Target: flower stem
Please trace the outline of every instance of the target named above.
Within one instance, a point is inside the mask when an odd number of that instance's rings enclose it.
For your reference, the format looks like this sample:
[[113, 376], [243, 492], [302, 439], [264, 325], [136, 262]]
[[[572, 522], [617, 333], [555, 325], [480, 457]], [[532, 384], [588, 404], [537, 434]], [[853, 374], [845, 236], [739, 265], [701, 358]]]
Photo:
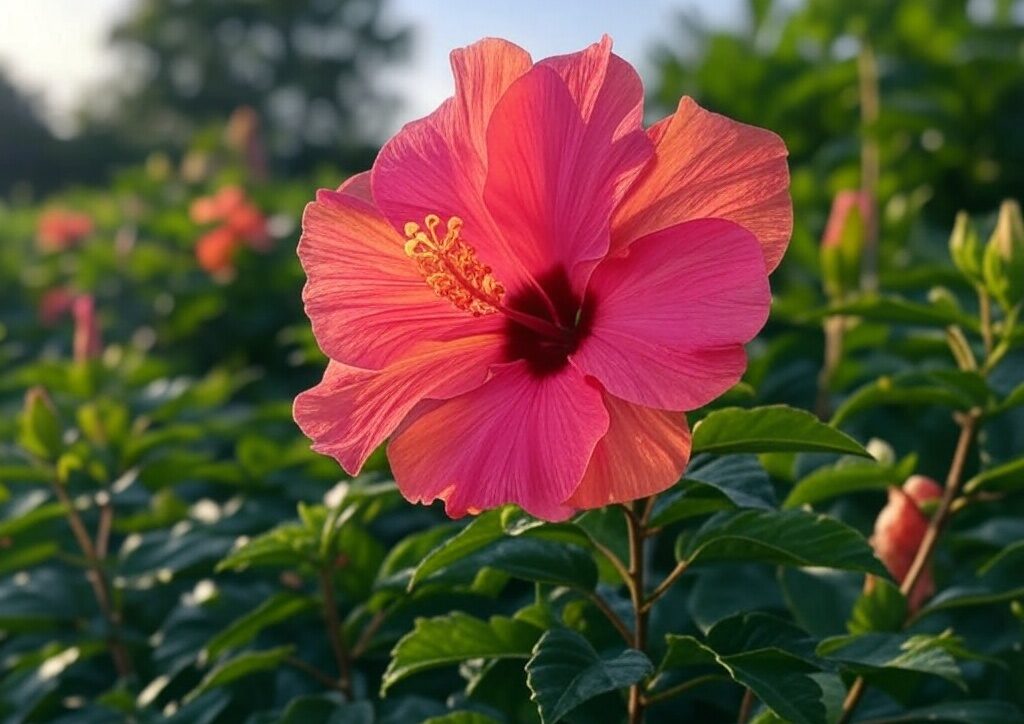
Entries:
[[718, 681], [732, 681], [730, 678], [721, 674], [707, 674], [686, 681], [645, 697], [645, 702], [647, 706], [673, 698], [701, 685]]
[[[624, 506], [629, 542], [629, 576], [632, 584], [629, 588], [635, 615], [635, 623], [632, 640], [633, 647], [640, 651], [646, 651], [647, 635], [648, 609], [645, 605], [645, 537], [643, 523], [632, 507]], [[641, 724], [644, 720], [645, 700], [643, 696], [641, 682], [630, 686], [628, 705], [629, 724]]]
[[[857, 61], [862, 140], [861, 147], [861, 189], [873, 205], [877, 205], [878, 190], [880, 174], [880, 148], [875, 134], [880, 111], [880, 96], [877, 60], [869, 39], [861, 37], [861, 48]], [[861, 280], [861, 290], [870, 293], [878, 290], [878, 230], [877, 213], [873, 213], [866, 230]]]
[[323, 604], [323, 615], [328, 637], [336, 662], [339, 675], [337, 682], [337, 687], [351, 699], [350, 657], [344, 641], [342, 637], [341, 626], [338, 615], [336, 598], [334, 588], [333, 569], [329, 567], [321, 570], [319, 579]]
[[[98, 539], [98, 545], [94, 543], [79, 513], [61, 482], [53, 481], [52, 487], [57, 498], [64, 508], [67, 521], [86, 562], [86, 576], [93, 590], [94, 596], [108, 627], [107, 645], [118, 675], [122, 679], [129, 678], [133, 673], [133, 666], [130, 656], [121, 636], [121, 617], [115, 605], [110, 585], [104, 570], [103, 561], [106, 551], [109, 526], [109, 517], [112, 513], [101, 512], [101, 523]], [[103, 555], [98, 552], [98, 548], [102, 549]]]
[[[936, 547], [939, 536], [953, 509], [953, 505], [961, 487], [968, 454], [976, 436], [981, 416], [979, 411], [974, 410], [958, 417], [960, 433], [946, 481], [945, 489], [938, 510], [931, 519], [913, 560], [912, 564], [900, 586], [901, 593], [908, 597], [920, 579]], [[840, 717], [837, 724], [847, 724], [851, 719], [866, 689], [866, 683], [863, 677], [857, 677], [847, 694]]]

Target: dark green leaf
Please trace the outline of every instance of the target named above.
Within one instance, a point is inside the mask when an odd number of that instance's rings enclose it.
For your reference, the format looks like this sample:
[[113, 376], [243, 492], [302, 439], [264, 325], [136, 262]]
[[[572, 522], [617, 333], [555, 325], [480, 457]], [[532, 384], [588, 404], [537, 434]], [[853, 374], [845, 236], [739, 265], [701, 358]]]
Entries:
[[218, 688], [255, 673], [279, 668], [282, 664], [293, 652], [294, 646], [282, 646], [274, 648], [258, 651], [245, 652], [218, 665], [209, 672], [187, 698], [192, 699], [206, 692]]
[[902, 629], [907, 617], [907, 601], [896, 585], [885, 579], [873, 578], [871, 585], [871, 590], [864, 593], [858, 598], [847, 626], [850, 633], [855, 634], [874, 632], [895, 632]]
[[855, 463], [845, 462], [836, 465], [819, 468], [800, 480], [793, 488], [783, 503], [783, 508], [794, 508], [806, 505], [812, 505], [836, 497], [859, 491], [884, 489], [889, 486], [902, 484], [917, 468], [917, 455], [909, 455], [893, 467], [875, 463], [859, 462]]
[[841, 304], [830, 306], [821, 316], [842, 315], [857, 316], [870, 321], [899, 323], [908, 325], [945, 327], [955, 323], [975, 332], [979, 327], [977, 320], [948, 307], [936, 305], [925, 305], [895, 296], [878, 296], [863, 298]]
[[944, 702], [907, 711], [897, 715], [865, 720], [864, 724], [918, 724], [922, 722], [935, 722], [949, 724], [1019, 724], [1024, 721], [1024, 713], [1010, 702], [993, 700], [966, 700]]
[[964, 487], [965, 492], [970, 493], [980, 490], [992, 492], [1010, 492], [1024, 489], [1024, 458], [1020, 458], [1010, 462], [1002, 464], [984, 471], [976, 475], [967, 482]]
[[504, 537], [505, 532], [502, 520], [503, 509], [493, 509], [483, 513], [472, 520], [466, 527], [431, 551], [416, 568], [409, 582], [410, 589], [426, 578], [465, 557]]
[[587, 640], [577, 633], [568, 629], [556, 628], [547, 632], [538, 642], [526, 667], [529, 685], [544, 724], [555, 724], [583, 703], [601, 694], [622, 689], [640, 681], [653, 672], [653, 665], [642, 652], [631, 649], [620, 650], [614, 654], [600, 655]]
[[719, 454], [732, 453], [804, 452], [829, 452], [870, 457], [869, 453], [851, 437], [821, 422], [810, 412], [780, 405], [748, 409], [729, 408], [712, 412], [695, 426], [693, 433], [693, 451]]
[[413, 630], [402, 638], [392, 650], [390, 663], [382, 678], [381, 691], [382, 695], [397, 682], [415, 673], [432, 668], [451, 665], [470, 659], [528, 658], [541, 632], [532, 625], [516, 619], [496, 616], [486, 621], [458, 612], [446, 616], [430, 619], [417, 619]]
[[759, 562], [804, 567], [810, 566], [862, 571], [888, 577], [885, 568], [875, 557], [869, 544], [856, 530], [832, 518], [797, 510], [783, 512], [748, 510], [716, 514], [691, 536], [682, 535], [677, 544], [677, 558], [691, 565], [698, 562], [725, 561]]
[[312, 607], [312, 601], [308, 598], [281, 591], [265, 601], [256, 608], [239, 618], [209, 641], [203, 651], [204, 657], [208, 660], [216, 658], [223, 652], [248, 644], [264, 629], [298, 614]]
[[854, 673], [865, 674], [889, 669], [894, 670], [912, 671], [939, 676], [965, 689], [959, 668], [948, 650], [947, 641], [941, 636], [899, 634], [895, 633], [868, 633], [831, 638], [822, 641], [817, 650], [819, 655], [842, 665]]
[[660, 527], [692, 517], [722, 510], [737, 508], [753, 508], [770, 509], [775, 507], [775, 494], [767, 475], [755, 456], [745, 455], [734, 455], [719, 457], [707, 455], [695, 457], [683, 480], [658, 498], [650, 523], [652, 527]]
[[714, 665], [734, 680], [750, 688], [768, 707], [787, 720], [804, 724], [820, 724], [825, 721], [825, 707], [822, 701], [823, 692], [819, 684], [807, 674], [818, 670], [805, 659], [778, 648], [770, 647], [724, 655], [690, 636], [668, 635], [668, 649], [658, 671], [695, 666]]
[[992, 394], [978, 373], [953, 370], [927, 372], [916, 372], [892, 377], [884, 376], [858, 389], [841, 404], [833, 416], [830, 424], [841, 425], [856, 413], [883, 405], [936, 405], [958, 410], [968, 410], [975, 407], [985, 408]]

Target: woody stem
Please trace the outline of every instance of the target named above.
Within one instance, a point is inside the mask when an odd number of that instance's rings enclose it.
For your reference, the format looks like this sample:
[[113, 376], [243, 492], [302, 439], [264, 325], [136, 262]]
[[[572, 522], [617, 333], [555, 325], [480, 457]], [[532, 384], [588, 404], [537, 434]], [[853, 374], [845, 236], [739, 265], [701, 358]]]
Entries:
[[[975, 438], [980, 421], [980, 412], [972, 411], [959, 417], [960, 433], [946, 481], [944, 492], [938, 510], [931, 519], [916, 553], [912, 564], [900, 587], [901, 594], [908, 597], [920, 579], [935, 549], [940, 534], [952, 511], [954, 502], [962, 485], [968, 454]], [[848, 692], [838, 724], [848, 724], [866, 689], [866, 683], [863, 677], [858, 677]]]
[[[644, 548], [645, 544], [644, 526], [633, 508], [626, 506], [624, 510], [627, 524], [629, 547], [629, 573], [632, 585], [629, 586], [635, 617], [635, 623], [633, 635], [633, 647], [639, 651], [646, 651], [648, 610], [645, 604]], [[630, 686], [628, 704], [629, 724], [642, 724], [644, 717], [645, 700], [642, 694], [641, 682]]]

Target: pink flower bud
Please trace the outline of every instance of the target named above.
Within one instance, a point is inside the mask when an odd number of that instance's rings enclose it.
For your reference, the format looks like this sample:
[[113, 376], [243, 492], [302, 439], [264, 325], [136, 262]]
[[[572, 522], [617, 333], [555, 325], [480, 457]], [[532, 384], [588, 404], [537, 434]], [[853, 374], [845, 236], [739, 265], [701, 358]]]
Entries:
[[74, 300], [72, 307], [72, 312], [75, 324], [73, 343], [74, 360], [80, 362], [98, 358], [102, 350], [102, 345], [98, 321], [96, 316], [94, 298], [90, 295], [81, 295]]
[[[896, 581], [902, 583], [909, 572], [928, 527], [929, 519], [921, 510], [922, 504], [942, 498], [943, 488], [929, 478], [917, 475], [908, 479], [901, 488], [890, 488], [888, 502], [877, 517], [871, 542], [879, 559], [883, 562]], [[933, 596], [935, 587], [930, 561], [907, 598], [910, 612], [918, 610], [926, 599]]]

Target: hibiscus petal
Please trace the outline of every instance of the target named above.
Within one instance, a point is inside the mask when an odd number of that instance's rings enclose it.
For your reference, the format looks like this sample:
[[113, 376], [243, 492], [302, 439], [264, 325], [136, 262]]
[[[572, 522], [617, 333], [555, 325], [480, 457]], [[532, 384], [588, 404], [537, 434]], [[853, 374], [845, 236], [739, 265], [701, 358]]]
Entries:
[[334, 457], [350, 475], [357, 475], [368, 456], [388, 437], [411, 410], [423, 399], [442, 399], [467, 392], [485, 382], [490, 364], [500, 361], [502, 340], [500, 335], [482, 335], [445, 343], [429, 342], [421, 345], [396, 363], [381, 370], [365, 370], [330, 361], [321, 383], [299, 395], [294, 402], [294, 418], [304, 433], [313, 440], [313, 450]]
[[593, 305], [592, 318], [580, 321], [590, 329], [570, 360], [582, 371], [597, 378], [611, 394], [637, 404], [668, 410], [686, 410], [700, 407], [724, 392], [740, 378], [747, 364], [743, 345], [755, 336], [767, 319], [771, 295], [758, 240], [745, 228], [726, 220], [704, 219], [658, 231], [631, 244], [627, 256], [607, 259], [595, 269], [587, 294]]
[[769, 272], [776, 268], [788, 244], [792, 230], [792, 209], [785, 144], [778, 136], [767, 130], [743, 124], [703, 109], [690, 98], [683, 97], [675, 114], [649, 128], [649, 134], [655, 145], [655, 160], [632, 188], [615, 215], [613, 230], [613, 252], [650, 233], [689, 220], [704, 218], [722, 218], [731, 220], [749, 229], [761, 243]]
[[302, 295], [320, 348], [333, 360], [359, 367], [377, 369], [387, 365], [424, 340], [448, 340], [495, 330], [502, 324], [497, 315], [474, 317], [437, 296], [404, 251], [403, 241], [374, 207], [359, 195], [364, 181], [356, 180], [339, 192], [323, 190], [318, 193], [317, 200], [306, 207], [298, 253], [308, 279]]
[[607, 432], [609, 419], [601, 398], [601, 391], [570, 366], [548, 376], [535, 377], [521, 360], [494, 368], [494, 376], [478, 389], [443, 402], [421, 404], [393, 436], [387, 451], [393, 472], [403, 494], [411, 501], [428, 503], [439, 498], [445, 501], [448, 515], [455, 517], [508, 503], [516, 503], [533, 515], [550, 520], [563, 520], [573, 512], [564, 502], [580, 483], [597, 441]]
[[429, 116], [405, 125], [381, 150], [373, 167], [371, 181], [375, 201], [395, 229], [401, 231], [408, 221], [421, 223], [429, 213], [446, 219], [454, 215], [463, 219], [463, 236], [477, 252], [482, 262], [492, 267], [499, 281], [509, 287], [529, 281], [530, 276], [510, 248], [482, 202], [486, 171], [486, 127], [496, 104], [509, 85], [532, 67], [530, 56], [518, 46], [503, 40], [485, 39], [466, 48], [454, 51], [451, 60], [456, 82], [455, 94]]
[[[555, 267], [565, 269], [576, 291], [581, 292], [593, 262], [603, 257], [608, 249], [611, 212], [651, 155], [652, 147], [632, 110], [633, 102], [621, 102], [636, 93], [626, 73], [607, 73], [610, 58], [607, 47], [601, 46], [574, 59], [538, 64], [508, 88], [493, 111], [487, 133], [488, 171], [484, 199], [496, 223], [536, 278]], [[585, 106], [586, 118], [558, 69], [568, 75]], [[597, 61], [603, 64], [601, 71], [575, 69], [575, 65], [592, 66]], [[590, 86], [580, 87], [585, 72]]]
[[689, 459], [691, 444], [690, 432], [684, 414], [643, 407], [605, 394], [604, 401], [610, 420], [608, 432], [597, 445], [582, 482], [566, 503], [577, 508], [595, 508], [618, 502], [626, 502], [663, 492], [679, 480]]

